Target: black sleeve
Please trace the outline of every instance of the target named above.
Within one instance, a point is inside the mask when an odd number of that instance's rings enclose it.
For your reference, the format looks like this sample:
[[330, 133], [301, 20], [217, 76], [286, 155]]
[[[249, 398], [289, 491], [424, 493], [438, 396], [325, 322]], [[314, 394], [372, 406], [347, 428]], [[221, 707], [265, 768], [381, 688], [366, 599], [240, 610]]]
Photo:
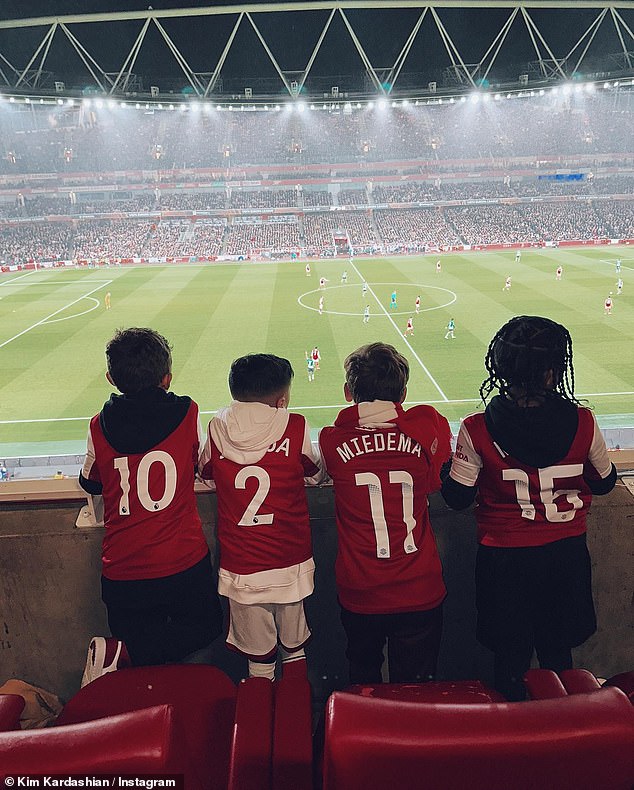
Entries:
[[584, 476], [585, 481], [589, 487], [593, 495], [604, 495], [610, 492], [615, 486], [617, 478], [617, 471], [613, 463], [610, 472], [606, 478], [591, 478]]
[[462, 510], [470, 506], [475, 500], [478, 488], [477, 486], [466, 486], [456, 481], [450, 477], [446, 477], [442, 484], [441, 493], [447, 505], [454, 510]]
[[103, 486], [102, 487], [102, 483], [96, 481], [92, 481], [84, 477], [80, 470], [79, 477], [79, 483], [82, 488], [90, 495], [101, 495]]

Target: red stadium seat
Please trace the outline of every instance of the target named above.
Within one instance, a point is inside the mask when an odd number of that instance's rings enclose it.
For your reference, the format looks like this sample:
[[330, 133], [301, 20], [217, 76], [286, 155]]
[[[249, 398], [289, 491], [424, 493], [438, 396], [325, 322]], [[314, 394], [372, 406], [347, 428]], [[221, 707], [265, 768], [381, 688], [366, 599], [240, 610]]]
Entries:
[[553, 670], [537, 669], [530, 669], [525, 673], [524, 680], [529, 698], [533, 700], [540, 700], [562, 698], [568, 696], [568, 694], [558, 675]]
[[465, 705], [461, 704], [416, 704], [338, 692], [331, 696], [327, 706], [323, 790], [383, 790], [387, 787], [428, 787], [434, 790], [530, 790], [543, 787], [553, 790], [630, 790], [634, 781], [634, 713], [624, 694], [616, 689], [602, 689], [593, 693], [572, 695], [564, 698], [517, 703]]
[[188, 771], [188, 762], [183, 741], [176, 722], [172, 706], [162, 705], [71, 726], [0, 733], [0, 778], [13, 774], [83, 774], [87, 772], [177, 774], [185, 774], [187, 790], [198, 790], [201, 786]]
[[599, 690], [601, 686], [594, 674], [587, 670], [583, 669], [572, 669], [560, 671], [559, 676], [568, 694], [572, 694], [587, 693]]
[[274, 684], [266, 678], [247, 678], [238, 685], [229, 770], [228, 790], [271, 790], [271, 765], [273, 733], [273, 702]]
[[228, 771], [235, 706], [236, 688], [232, 681], [218, 668], [206, 665], [165, 665], [133, 668], [107, 674], [97, 679], [80, 690], [67, 704], [56, 722], [56, 727], [89, 721], [166, 703], [173, 706], [177, 723], [182, 730], [190, 764], [190, 773], [196, 776], [199, 784], [209, 790], [227, 787]]
[[607, 686], [613, 686], [622, 690], [634, 705], [634, 672], [631, 671], [618, 674], [608, 679], [604, 685]]
[[397, 684], [355, 685], [345, 688], [346, 692], [368, 697], [406, 701], [442, 704], [446, 703], [463, 704], [485, 704], [493, 702], [506, 702], [505, 698], [497, 691], [476, 680], [477, 681], [436, 681], [412, 684]]
[[275, 683], [275, 704], [272, 773], [272, 790], [311, 790], [313, 781], [312, 776], [313, 751], [312, 744], [312, 719], [311, 688], [307, 678], [283, 678]]
[[0, 694], [0, 732], [5, 732], [20, 729], [20, 715], [26, 704], [22, 696], [10, 694]]

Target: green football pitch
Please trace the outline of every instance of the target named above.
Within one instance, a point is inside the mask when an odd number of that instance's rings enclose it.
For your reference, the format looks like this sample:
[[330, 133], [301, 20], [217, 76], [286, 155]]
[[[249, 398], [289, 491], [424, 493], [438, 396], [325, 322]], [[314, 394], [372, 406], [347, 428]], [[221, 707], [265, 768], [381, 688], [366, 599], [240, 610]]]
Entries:
[[[203, 422], [230, 400], [226, 379], [231, 360], [246, 353], [266, 351], [290, 358], [295, 370], [291, 407], [305, 414], [314, 429], [330, 422], [344, 404], [342, 363], [348, 353], [362, 344], [379, 340], [391, 343], [409, 359], [411, 370], [406, 403], [432, 402], [453, 423], [479, 407], [478, 388], [484, 376], [483, 358], [492, 335], [507, 319], [520, 314], [542, 314], [568, 326], [573, 338], [577, 394], [590, 402], [599, 418], [617, 426], [634, 425], [634, 254], [627, 248], [524, 251], [518, 264], [512, 252], [442, 255], [442, 272], [436, 273], [437, 256], [343, 259], [311, 262], [311, 277], [305, 274], [305, 262], [206, 264], [45, 270], [7, 274], [0, 278], [0, 456], [82, 452], [89, 417], [98, 411], [112, 390], [105, 378], [104, 346], [117, 327], [150, 326], [164, 334], [173, 345], [173, 391], [190, 395], [199, 403]], [[322, 362], [313, 382], [307, 380], [305, 353], [318, 345]], [[617, 296], [615, 258], [622, 257], [623, 293]], [[445, 339], [446, 325], [453, 316], [456, 326], [455, 339]], [[604, 315], [604, 300], [613, 291], [613, 315]], [[414, 318], [414, 335], [403, 337], [408, 317]], [[390, 293], [397, 290], [398, 309], [390, 309]], [[111, 292], [112, 308], [104, 310], [105, 292]], [[554, 279], [557, 265], [564, 267], [561, 282]], [[363, 323], [364, 306], [370, 305], [370, 321]], [[503, 291], [506, 276], [512, 276], [512, 289]], [[413, 305], [420, 294], [422, 310], [417, 315]], [[369, 284], [366, 296], [361, 292], [364, 279]], [[318, 287], [321, 276], [327, 279], [323, 291]], [[320, 295], [324, 298], [322, 315], [318, 309]]]

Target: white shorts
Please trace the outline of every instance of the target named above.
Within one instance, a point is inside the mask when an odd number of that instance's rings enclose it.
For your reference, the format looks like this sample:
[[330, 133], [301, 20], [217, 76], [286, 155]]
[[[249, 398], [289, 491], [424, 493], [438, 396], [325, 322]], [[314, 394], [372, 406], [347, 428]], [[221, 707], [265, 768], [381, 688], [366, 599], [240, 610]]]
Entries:
[[229, 604], [230, 620], [226, 644], [232, 648], [252, 659], [256, 660], [270, 657], [275, 654], [278, 643], [289, 652], [300, 649], [310, 638], [311, 633], [306, 620], [303, 601], [285, 604], [256, 604], [250, 605], [238, 603], [230, 599]]

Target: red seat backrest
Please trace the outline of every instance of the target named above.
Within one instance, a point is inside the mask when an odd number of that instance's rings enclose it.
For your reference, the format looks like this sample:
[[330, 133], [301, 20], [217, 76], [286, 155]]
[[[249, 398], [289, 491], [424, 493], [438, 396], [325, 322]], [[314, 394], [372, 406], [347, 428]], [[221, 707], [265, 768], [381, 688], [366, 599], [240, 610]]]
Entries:
[[566, 697], [568, 694], [558, 675], [553, 670], [539, 669], [530, 669], [525, 673], [524, 680], [529, 698], [535, 700], [553, 699]]
[[217, 788], [226, 790], [235, 705], [236, 688], [232, 681], [218, 668], [206, 665], [174, 665], [140, 667], [108, 673], [82, 688], [67, 704], [56, 722], [57, 726], [90, 721], [108, 716], [166, 703], [173, 706], [176, 719], [182, 729], [192, 771], [196, 773], [201, 784], [209, 790]]
[[269, 679], [253, 677], [241, 681], [237, 689], [237, 694], [229, 771], [228, 790], [270, 790], [273, 730], [273, 684]]
[[327, 705], [324, 762], [324, 790], [383, 790], [387, 787], [412, 787], [439, 790], [526, 790], [546, 787], [551, 790], [630, 790], [634, 781], [634, 711], [623, 693], [616, 689], [603, 689], [591, 693], [530, 702], [481, 705], [428, 704], [377, 699], [337, 692], [331, 696]]
[[[173, 708], [167, 704], [93, 721], [69, 726], [0, 733], [0, 778], [13, 774], [70, 774], [87, 772], [181, 774], [186, 773], [187, 757], [181, 734], [175, 722]], [[186, 787], [200, 788], [192, 776]]]
[[275, 705], [272, 774], [272, 790], [311, 790], [313, 781], [312, 770], [313, 753], [312, 738], [312, 713], [311, 690], [309, 682], [306, 678], [294, 678], [290, 677], [281, 679], [275, 683]]
[[433, 681], [421, 683], [403, 684], [395, 684], [385, 683], [373, 685], [353, 685], [346, 688], [346, 692], [375, 698], [407, 700], [411, 701], [433, 703], [480, 704], [495, 702], [506, 702], [505, 698], [500, 693], [477, 680], [471, 681]]
[[3, 732], [20, 729], [20, 715], [25, 706], [25, 702], [24, 698], [18, 695], [8, 694], [0, 694], [0, 732]]
[[599, 690], [601, 687], [594, 674], [587, 670], [583, 669], [562, 670], [559, 674], [561, 681], [568, 694], [572, 694], [587, 693]]

